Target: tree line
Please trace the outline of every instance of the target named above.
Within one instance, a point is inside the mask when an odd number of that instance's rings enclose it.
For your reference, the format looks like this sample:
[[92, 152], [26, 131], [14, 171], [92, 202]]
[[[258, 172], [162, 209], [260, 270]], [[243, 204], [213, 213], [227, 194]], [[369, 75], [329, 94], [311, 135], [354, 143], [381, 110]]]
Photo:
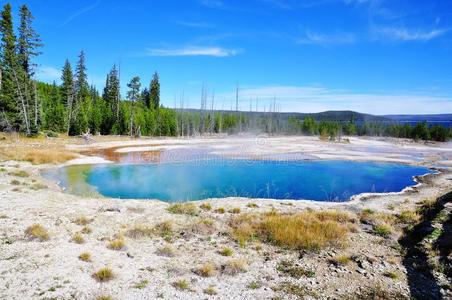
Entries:
[[149, 84], [143, 88], [140, 77], [136, 76], [129, 81], [125, 99], [121, 98], [120, 75], [120, 67], [114, 64], [106, 77], [105, 86], [101, 92], [88, 84], [87, 66], [85, 52], [81, 51], [73, 68], [68, 58], [63, 64], [60, 85], [40, 82], [35, 79], [35, 58], [41, 54], [40, 49], [43, 45], [39, 35], [33, 28], [33, 16], [26, 5], [19, 6], [19, 26], [14, 30], [11, 4], [6, 4], [1, 11], [0, 28], [0, 130], [20, 132], [32, 137], [44, 131], [48, 136], [63, 133], [68, 135], [97, 134], [107, 135], [154, 136], [187, 136], [213, 134], [234, 134], [242, 132], [264, 132], [268, 134], [290, 134], [319, 135], [322, 139], [337, 140], [343, 135], [387, 136], [425, 140], [446, 141], [452, 137], [452, 131], [442, 126], [429, 126], [425, 123], [419, 123], [413, 126], [380, 122], [330, 121], [315, 120], [309, 117], [284, 116], [277, 111], [275, 101], [266, 112], [251, 112], [238, 111], [239, 91], [237, 86], [235, 102], [237, 109], [228, 111], [214, 111], [214, 94], [208, 109], [207, 90], [203, 88], [201, 92], [201, 110], [167, 108], [162, 105], [160, 97], [160, 81], [158, 73], [154, 73]]

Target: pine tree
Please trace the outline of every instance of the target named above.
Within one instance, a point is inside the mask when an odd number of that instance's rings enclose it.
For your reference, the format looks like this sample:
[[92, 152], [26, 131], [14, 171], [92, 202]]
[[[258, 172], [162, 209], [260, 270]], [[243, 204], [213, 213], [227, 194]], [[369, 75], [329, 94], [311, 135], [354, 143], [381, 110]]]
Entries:
[[148, 106], [152, 109], [158, 109], [160, 106], [160, 89], [159, 76], [157, 72], [156, 71], [153, 75], [153, 77], [150, 84], [150, 106]]
[[120, 88], [118, 71], [117, 69], [115, 64], [107, 76], [105, 88], [104, 88], [102, 97], [105, 102], [107, 106], [105, 109], [105, 113], [107, 113], [107, 116], [105, 116], [107, 124], [104, 125], [104, 128], [108, 127], [109, 128], [107, 133], [110, 133], [111, 129], [116, 126], [118, 121], [119, 115], [119, 110]]
[[137, 77], [133, 77], [127, 86], [130, 90], [127, 93], [127, 99], [131, 102], [130, 121], [130, 125], [129, 129], [130, 131], [130, 135], [133, 136], [134, 132], [134, 117], [135, 103], [138, 99], [139, 100], [141, 84], [140, 81], [140, 77], [136, 76]]
[[18, 61], [20, 65], [26, 73], [30, 78], [35, 74], [33, 69], [34, 65], [31, 60], [32, 58], [37, 56], [42, 53], [37, 49], [43, 45], [39, 36], [32, 27], [32, 23], [34, 18], [30, 11], [26, 5], [22, 5], [20, 8], [20, 24], [19, 28], [18, 49]]
[[74, 87], [74, 81], [72, 68], [68, 59], [66, 59], [62, 72], [61, 81], [62, 79], [61, 92], [61, 102], [66, 108], [66, 114], [67, 112], [66, 121], [66, 127], [67, 125], [66, 131], [68, 135], [69, 133], [73, 117], [73, 107], [75, 94]]
[[0, 87], [0, 111], [2, 118], [4, 118], [7, 125], [11, 129], [18, 130], [20, 126], [21, 122], [19, 114], [19, 108], [16, 95], [16, 83], [15, 76], [17, 64], [16, 45], [16, 37], [14, 33], [11, 11], [11, 4], [6, 4], [1, 12], [0, 27], [1, 40], [0, 51], [1, 84]]

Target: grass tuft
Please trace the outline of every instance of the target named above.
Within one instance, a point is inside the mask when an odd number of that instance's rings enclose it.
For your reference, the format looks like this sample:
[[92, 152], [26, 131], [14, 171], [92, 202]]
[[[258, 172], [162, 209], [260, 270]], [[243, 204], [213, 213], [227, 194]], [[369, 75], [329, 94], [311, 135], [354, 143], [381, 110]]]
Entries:
[[248, 203], [247, 206], [249, 208], [258, 208], [259, 206], [255, 203]]
[[351, 257], [347, 255], [339, 255], [341, 256], [337, 256], [329, 260], [330, 262], [336, 266], [343, 266], [349, 264], [351, 261]]
[[176, 256], [176, 250], [170, 245], [166, 245], [157, 249], [156, 254], [162, 256], [168, 257], [172, 257]]
[[308, 270], [300, 266], [296, 265], [296, 263], [292, 261], [287, 260], [283, 260], [278, 263], [278, 264], [276, 269], [285, 275], [298, 279], [302, 277], [309, 277], [311, 278], [315, 276], [315, 272], [311, 270]]
[[137, 289], [142, 289], [146, 287], [149, 283], [149, 281], [147, 280], [143, 280], [139, 282], [134, 285], [133, 287]]
[[105, 282], [110, 280], [114, 278], [114, 274], [112, 270], [110, 268], [106, 267], [100, 269], [96, 272], [92, 274], [93, 278], [100, 282]]
[[86, 234], [90, 234], [92, 233], [92, 229], [89, 227], [88, 226], [84, 226], [81, 231], [81, 233]]
[[41, 241], [45, 241], [49, 240], [49, 235], [46, 229], [40, 224], [34, 224], [30, 226], [25, 230], [25, 234], [28, 238], [33, 239], [35, 239]]
[[112, 297], [108, 295], [102, 295], [97, 297], [96, 296], [96, 300], [113, 300], [113, 297]]
[[214, 276], [217, 272], [217, 267], [211, 262], [206, 262], [201, 266], [194, 270], [194, 273], [200, 276], [205, 277], [210, 277]]
[[82, 244], [86, 241], [85, 240], [82, 234], [78, 232], [79, 233], [75, 233], [72, 238], [72, 241], [78, 244]]
[[18, 170], [10, 172], [9, 171], [8, 175], [13, 176], [25, 178], [25, 177], [29, 177], [31, 175], [25, 171], [21, 170]]
[[232, 249], [228, 247], [226, 247], [222, 248], [219, 252], [222, 256], [226, 256], [228, 257], [233, 255], [233, 251]]
[[220, 207], [216, 209], [215, 212], [220, 214], [224, 214], [225, 212], [225, 208], [221, 207]]
[[205, 294], [213, 296], [213, 295], [217, 295], [218, 293], [216, 289], [213, 285], [210, 285], [210, 286], [203, 290], [203, 291]]
[[78, 225], [86, 225], [92, 222], [92, 219], [90, 219], [85, 216], [81, 216], [77, 218], [72, 222]]
[[228, 211], [231, 213], [234, 214], [239, 214], [241, 212], [240, 208], [234, 208]]
[[211, 211], [212, 209], [212, 207], [210, 203], [204, 203], [200, 205], [199, 208], [205, 211]]
[[122, 250], [125, 246], [125, 242], [123, 237], [121, 236], [118, 237], [114, 239], [109, 241], [108, 246], [109, 249], [116, 250]]
[[179, 290], [188, 290], [190, 289], [190, 285], [188, 281], [184, 279], [180, 279], [182, 280], [178, 280], [172, 283], [172, 286]]
[[184, 214], [192, 216], [194, 216], [198, 215], [198, 210], [197, 206], [193, 203], [177, 203], [172, 205], [167, 208], [168, 211], [174, 214]]
[[82, 253], [77, 257], [82, 261], [87, 262], [89, 262], [91, 261], [91, 257], [90, 253], [86, 252], [84, 252]]
[[229, 260], [226, 264], [222, 266], [223, 273], [229, 275], [236, 275], [240, 273], [246, 272], [247, 268], [247, 264], [245, 260], [241, 259], [231, 259], [233, 260]]

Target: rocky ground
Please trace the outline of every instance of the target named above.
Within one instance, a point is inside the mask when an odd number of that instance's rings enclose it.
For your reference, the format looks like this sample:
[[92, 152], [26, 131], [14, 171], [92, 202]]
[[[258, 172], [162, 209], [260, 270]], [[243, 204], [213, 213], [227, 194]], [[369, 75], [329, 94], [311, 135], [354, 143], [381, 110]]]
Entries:
[[[187, 210], [177, 211], [169, 204], [155, 200], [118, 200], [99, 197], [81, 197], [65, 193], [54, 183], [41, 177], [40, 171], [49, 166], [13, 161], [0, 162], [0, 299], [283, 299], [430, 299], [451, 297], [450, 270], [450, 195], [437, 201], [438, 197], [452, 191], [452, 176], [443, 163], [443, 173], [423, 178], [421, 184], [404, 192], [381, 195], [364, 195], [346, 203], [331, 203], [307, 201], [285, 201], [238, 198], [197, 201]], [[449, 145], [426, 145], [397, 141], [352, 139], [349, 144], [323, 143], [310, 138], [256, 138], [243, 137], [235, 139], [108, 141], [86, 145], [80, 143], [68, 145], [67, 149], [79, 152], [117, 147], [126, 152], [175, 149], [180, 147], [205, 149], [229, 157], [248, 156], [285, 158], [299, 155], [327, 159], [332, 158], [393, 161], [431, 166], [449, 160], [452, 150]], [[344, 243], [315, 250], [291, 249], [257, 237], [241, 243], [233, 233], [234, 220], [242, 216], [266, 213], [294, 214], [312, 209], [346, 211], [349, 215]], [[106, 159], [80, 156], [74, 163], [94, 162]], [[36, 223], [43, 227], [29, 227]]]

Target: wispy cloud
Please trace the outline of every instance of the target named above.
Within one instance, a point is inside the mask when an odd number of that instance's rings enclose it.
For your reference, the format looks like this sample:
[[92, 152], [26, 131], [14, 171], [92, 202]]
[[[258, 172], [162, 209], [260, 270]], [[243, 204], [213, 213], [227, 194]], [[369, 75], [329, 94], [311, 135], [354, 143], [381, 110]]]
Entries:
[[64, 26], [73, 21], [73, 20], [86, 13], [97, 7], [100, 3], [102, 1], [98, 0], [92, 4], [84, 7], [77, 11], [66, 19], [61, 25], [62, 26]]
[[197, 22], [185, 21], [177, 20], [173, 22], [179, 25], [187, 27], [200, 28], [214, 28], [215, 26], [213, 24], [205, 22]]
[[238, 55], [239, 51], [238, 50], [219, 47], [208, 47], [190, 46], [179, 48], [159, 48], [147, 49], [146, 54], [148, 56], [201, 56], [222, 57], [226, 57]]
[[391, 27], [381, 27], [374, 30], [377, 37], [384, 38], [395, 41], [428, 41], [439, 37], [447, 33], [450, 29], [443, 29], [421, 30], [413, 30], [405, 28]]
[[[378, 114], [387, 114], [410, 113], [414, 114], [431, 113], [444, 113], [444, 111], [452, 111], [452, 96], [442, 96], [423, 93], [357, 93], [352, 91], [336, 89], [331, 89], [320, 86], [262, 86], [258, 87], [240, 88], [240, 99], [244, 100], [243, 107], [247, 107], [249, 99], [259, 99], [260, 110], [264, 110], [264, 106], [269, 107], [275, 99], [282, 111], [309, 112], [316, 112], [328, 110], [352, 110], [365, 113]], [[231, 93], [217, 95], [228, 99], [234, 99], [235, 95], [232, 91]]]
[[310, 31], [306, 31], [305, 35], [297, 40], [297, 43], [302, 44], [311, 44], [322, 45], [345, 44], [350, 44], [355, 43], [356, 39], [354, 34], [341, 32], [342, 33], [325, 34], [317, 33]]
[[61, 74], [60, 70], [50, 66], [38, 66], [36, 70], [36, 74], [35, 75], [37, 79], [41, 81], [48, 82], [59, 81], [60, 79]]

